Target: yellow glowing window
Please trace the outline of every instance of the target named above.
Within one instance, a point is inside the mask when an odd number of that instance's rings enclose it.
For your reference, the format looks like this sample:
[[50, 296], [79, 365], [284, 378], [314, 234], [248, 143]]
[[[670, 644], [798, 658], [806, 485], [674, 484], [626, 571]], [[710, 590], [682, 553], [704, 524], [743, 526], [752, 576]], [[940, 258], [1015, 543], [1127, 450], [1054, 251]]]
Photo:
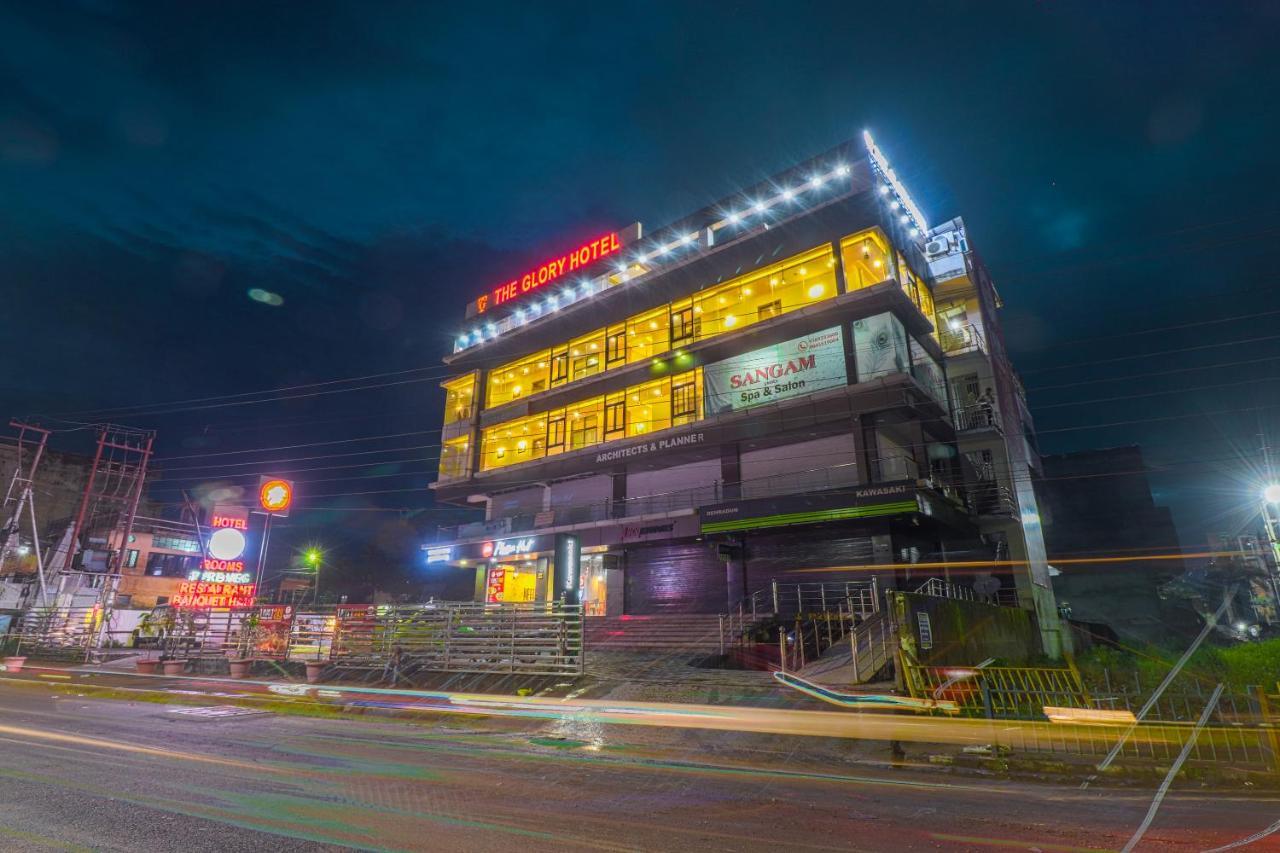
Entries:
[[841, 240], [841, 256], [843, 262], [847, 289], [852, 292], [893, 278], [891, 257], [889, 253], [889, 244], [878, 229], [869, 229]]
[[458, 439], [447, 441], [442, 445], [439, 463], [439, 478], [444, 479], [452, 479], [464, 477], [469, 473], [469, 438], [464, 436]]
[[729, 333], [836, 295], [836, 282], [833, 256], [830, 247], [823, 246], [774, 265], [766, 267], [712, 288], [701, 291], [693, 297], [693, 318], [698, 327], [697, 338], [703, 339]]
[[549, 387], [550, 367], [550, 350], [545, 350], [493, 369], [489, 375], [486, 402], [487, 407], [494, 407], [544, 391]]
[[475, 377], [473, 373], [445, 382], [442, 387], [446, 390], [446, 403], [443, 424], [447, 425], [473, 417], [475, 408]]

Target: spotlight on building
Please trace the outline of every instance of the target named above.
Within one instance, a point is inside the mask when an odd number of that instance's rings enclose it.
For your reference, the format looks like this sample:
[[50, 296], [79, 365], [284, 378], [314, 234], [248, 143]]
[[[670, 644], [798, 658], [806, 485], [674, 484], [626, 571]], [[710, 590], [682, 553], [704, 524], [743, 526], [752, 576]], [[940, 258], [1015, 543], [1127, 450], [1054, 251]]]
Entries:
[[1280, 484], [1274, 483], [1266, 486], [1263, 491], [1262, 495], [1264, 500], [1270, 503], [1280, 504]]

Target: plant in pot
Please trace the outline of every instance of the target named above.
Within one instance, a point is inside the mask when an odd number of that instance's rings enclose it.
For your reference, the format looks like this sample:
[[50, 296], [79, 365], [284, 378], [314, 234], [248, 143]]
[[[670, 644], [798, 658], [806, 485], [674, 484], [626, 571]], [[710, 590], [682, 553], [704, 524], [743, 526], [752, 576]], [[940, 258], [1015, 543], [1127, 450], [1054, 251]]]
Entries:
[[185, 671], [186, 661], [184, 647], [188, 645], [194, 631], [194, 622], [191, 613], [182, 613], [172, 607], [168, 607], [156, 617], [161, 633], [161, 645], [162, 652], [159, 659], [165, 675], [180, 675]]
[[258, 613], [254, 611], [243, 617], [240, 621], [240, 630], [233, 656], [229, 659], [230, 673], [233, 678], [244, 678], [248, 676], [250, 667], [262, 637], [261, 621]]
[[152, 610], [141, 617], [133, 633], [134, 647], [144, 652], [135, 661], [136, 671], [141, 674], [154, 674], [161, 661], [153, 654], [162, 647], [166, 631], [164, 625], [165, 617]]

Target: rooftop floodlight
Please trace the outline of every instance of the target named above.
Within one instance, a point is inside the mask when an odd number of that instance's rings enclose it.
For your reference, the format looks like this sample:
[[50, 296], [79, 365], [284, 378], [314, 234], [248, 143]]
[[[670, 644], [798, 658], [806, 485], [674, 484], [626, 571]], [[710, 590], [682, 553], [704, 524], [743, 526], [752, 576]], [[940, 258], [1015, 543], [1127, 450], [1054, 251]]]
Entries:
[[818, 188], [824, 185], [824, 179], [819, 175], [814, 175], [809, 182], [814, 188]]
[[740, 215], [735, 212], [731, 212], [726, 216], [726, 221], [731, 224], [737, 224], [740, 220]]
[[1280, 484], [1273, 483], [1266, 486], [1263, 491], [1263, 497], [1266, 502], [1280, 504]]
[[784, 200], [789, 201], [793, 199], [795, 194], [794, 191], [788, 188], [783, 191], [781, 195]]
[[850, 167], [846, 164], [840, 163], [836, 168], [836, 174], [839, 176], [847, 176], [850, 172]]

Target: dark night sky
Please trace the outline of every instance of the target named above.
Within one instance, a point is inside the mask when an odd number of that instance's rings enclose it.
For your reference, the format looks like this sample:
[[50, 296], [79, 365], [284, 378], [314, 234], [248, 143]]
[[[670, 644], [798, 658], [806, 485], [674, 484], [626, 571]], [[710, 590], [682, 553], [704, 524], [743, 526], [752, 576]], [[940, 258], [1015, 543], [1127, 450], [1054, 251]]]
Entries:
[[[56, 413], [71, 421], [99, 417], [83, 410], [182, 400], [424, 367], [422, 371], [365, 382], [389, 387], [248, 406], [112, 413], [117, 420], [160, 429], [161, 499], [174, 499], [178, 473], [229, 474], [231, 462], [323, 456], [288, 468], [416, 459], [302, 473], [313, 507], [424, 507], [440, 412], [439, 361], [460, 325], [465, 299], [553, 247], [638, 218], [651, 228], [871, 127], [933, 222], [962, 213], [1006, 300], [1006, 328], [1048, 451], [1140, 442], [1155, 467], [1158, 498], [1174, 507], [1187, 544], [1237, 522], [1257, 475], [1259, 433], [1277, 426], [1280, 300], [1272, 286], [1280, 260], [1275, 146], [1280, 126], [1280, 3], [717, 3], [655, 4], [137, 3], [102, 2], [0, 4], [0, 277], [4, 338], [0, 414]], [[353, 539], [372, 531], [395, 543], [391, 513], [345, 510], [296, 516], [292, 535]], [[394, 434], [394, 439], [253, 454], [204, 454]], [[280, 295], [280, 306], [249, 299], [253, 287]], [[401, 446], [400, 454], [332, 456]]]

